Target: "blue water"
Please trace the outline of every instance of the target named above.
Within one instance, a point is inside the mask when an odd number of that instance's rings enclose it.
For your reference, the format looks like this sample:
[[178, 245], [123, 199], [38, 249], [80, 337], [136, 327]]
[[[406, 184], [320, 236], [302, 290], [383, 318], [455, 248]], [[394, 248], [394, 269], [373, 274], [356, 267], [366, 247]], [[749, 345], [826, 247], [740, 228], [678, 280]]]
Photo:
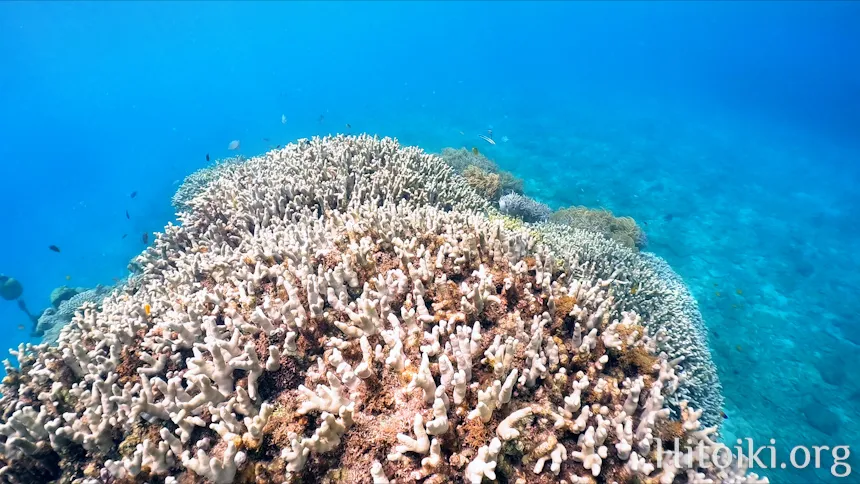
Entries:
[[[860, 179], [860, 4], [835, 2], [499, 3], [411, 3], [4, 2], [0, 4], [0, 222], [0, 273], [18, 278], [25, 286], [24, 300], [33, 312], [46, 308], [51, 289], [62, 284], [89, 287], [125, 276], [128, 260], [145, 248], [140, 234], [159, 230], [175, 216], [169, 200], [181, 178], [213, 159], [227, 157], [230, 140], [241, 140], [241, 153], [249, 156], [300, 137], [340, 132], [375, 132], [435, 151], [447, 146], [474, 146], [526, 181], [526, 192], [555, 208], [570, 205], [602, 206], [637, 219], [648, 234], [650, 250], [666, 258], [685, 279], [701, 304], [726, 397], [725, 439], [750, 437], [763, 445], [773, 437], [782, 454], [796, 445], [860, 445], [860, 320], [860, 227], [857, 223]], [[0, 346], [10, 347], [28, 339], [27, 319], [12, 302], [0, 301]], [[826, 468], [766, 472], [774, 482], [834, 482]], [[476, 137], [491, 127], [499, 144], [491, 147]], [[857, 482], [859, 469], [841, 482]]]

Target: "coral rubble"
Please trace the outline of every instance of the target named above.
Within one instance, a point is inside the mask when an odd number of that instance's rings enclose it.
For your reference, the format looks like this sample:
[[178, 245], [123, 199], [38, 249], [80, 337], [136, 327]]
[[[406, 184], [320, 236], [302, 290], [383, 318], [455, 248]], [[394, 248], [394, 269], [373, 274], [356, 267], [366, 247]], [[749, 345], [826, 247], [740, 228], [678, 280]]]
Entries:
[[587, 271], [581, 260], [536, 241], [526, 230], [510, 230], [483, 214], [488, 205], [439, 158], [389, 140], [364, 136], [309, 139], [223, 169], [189, 201], [180, 226], [169, 225], [136, 263], [142, 271], [133, 290], [112, 292], [98, 308], [88, 303], [62, 331], [57, 345], [21, 345], [15, 353], [21, 368], [8, 365], [0, 400], [0, 478], [8, 482], [152, 483], [233, 482], [480, 483], [486, 479], [514, 482], [760, 482], [741, 467], [705, 470], [684, 459], [658, 469], [656, 459], [673, 462], [672, 452], [657, 456], [656, 443], [675, 437], [685, 446], [719, 447], [710, 437], [716, 430], [700, 426], [701, 412], [679, 402], [675, 413], [668, 403], [680, 385], [678, 361], [660, 351], [666, 330], [649, 331], [629, 299], [621, 297], [628, 281]]

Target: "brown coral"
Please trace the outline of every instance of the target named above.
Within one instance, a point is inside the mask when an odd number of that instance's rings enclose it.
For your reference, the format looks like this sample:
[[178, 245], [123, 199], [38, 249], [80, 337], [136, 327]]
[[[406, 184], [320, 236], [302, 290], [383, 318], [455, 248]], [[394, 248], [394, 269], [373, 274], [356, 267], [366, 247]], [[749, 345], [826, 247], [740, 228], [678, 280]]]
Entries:
[[644, 232], [632, 217], [615, 217], [610, 210], [602, 209], [593, 209], [582, 206], [574, 206], [557, 210], [550, 217], [551, 221], [573, 227], [598, 233], [627, 247], [634, 248], [642, 248], [645, 244], [646, 237]]

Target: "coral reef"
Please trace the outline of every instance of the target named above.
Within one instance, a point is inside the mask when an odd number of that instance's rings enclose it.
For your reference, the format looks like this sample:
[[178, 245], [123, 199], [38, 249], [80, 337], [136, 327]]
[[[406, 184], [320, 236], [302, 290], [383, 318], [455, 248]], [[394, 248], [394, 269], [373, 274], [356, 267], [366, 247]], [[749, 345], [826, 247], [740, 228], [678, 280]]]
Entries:
[[224, 170], [228, 170], [235, 165], [243, 163], [246, 159], [243, 155], [239, 155], [234, 157], [218, 160], [212, 164], [196, 171], [185, 177], [177, 191], [172, 198], [172, 204], [177, 212], [183, 212], [188, 210], [188, 201], [192, 199], [208, 185], [212, 180], [217, 179]]
[[489, 200], [499, 200], [501, 191], [501, 180], [498, 174], [489, 172], [473, 165], [468, 167], [463, 171], [462, 175], [467, 184], [471, 187], [483, 197]]
[[485, 198], [496, 203], [502, 195], [509, 193], [523, 194], [524, 181], [518, 178], [511, 173], [500, 169], [493, 161], [481, 154], [476, 154], [464, 148], [457, 149], [449, 148], [444, 148], [440, 157], [459, 174], [464, 177], [465, 181], [480, 194]]
[[[9, 482], [151, 483], [242, 482], [481, 483], [484, 479], [514, 482], [760, 482], [741, 466], [722, 470], [702, 468], [669, 452], [658, 456], [655, 444], [672, 436], [686, 446], [720, 447], [709, 438], [717, 429], [701, 427], [702, 413], [675, 399], [683, 379], [679, 362], [661, 351], [668, 328], [650, 332], [645, 328], [658, 309], [644, 305], [642, 317], [628, 293], [627, 269], [605, 277], [596, 272], [628, 255], [596, 263], [580, 257], [576, 248], [540, 244], [524, 229], [508, 229], [485, 215], [488, 205], [440, 159], [386, 138], [341, 137], [306, 139], [222, 171], [186, 202], [180, 226], [170, 225], [135, 262], [142, 272], [134, 285], [106, 296], [100, 309], [87, 302], [62, 331], [57, 345], [21, 345], [16, 352], [18, 370], [6, 362], [7, 376], [0, 387], [0, 478]], [[618, 245], [583, 232], [560, 228], [556, 242], [571, 234], [592, 239], [568, 242]]]
[[722, 423], [721, 411], [723, 404], [722, 389], [707, 341], [707, 331], [696, 301], [682, 280], [662, 258], [646, 252], [637, 252], [591, 232], [551, 223], [532, 225], [531, 229], [539, 232], [543, 243], [549, 246], [562, 259], [576, 262], [568, 270], [581, 277], [596, 277], [616, 280], [622, 287], [615, 292], [616, 302], [621, 310], [637, 312], [643, 319], [643, 324], [652, 335], [661, 331], [666, 335], [659, 345], [673, 360], [682, 359], [678, 370], [683, 376], [679, 389], [669, 403], [677, 410], [680, 400], [687, 400], [695, 407], [703, 410], [702, 421], [707, 426], [718, 426]]
[[58, 309], [61, 304], [78, 294], [87, 290], [87, 288], [81, 287], [71, 287], [63, 285], [56, 288], [50, 293], [50, 304], [54, 309]]
[[582, 206], [559, 209], [549, 217], [550, 221], [589, 231], [599, 233], [627, 247], [640, 249], [645, 246], [646, 240], [645, 232], [638, 226], [632, 217], [615, 217], [610, 210], [592, 209]]
[[498, 203], [500, 212], [506, 215], [519, 218], [526, 222], [533, 223], [547, 220], [552, 211], [548, 206], [528, 197], [514, 193], [510, 193], [501, 197]]
[[495, 173], [499, 171], [497, 166], [492, 160], [481, 154], [476, 154], [465, 148], [443, 148], [440, 155], [441, 158], [458, 173], [463, 173], [468, 167], [473, 166], [487, 172]]
[[73, 319], [75, 312], [88, 303], [97, 306], [104, 297], [113, 290], [112, 286], [99, 286], [91, 289], [81, 288], [72, 289], [62, 286], [65, 290], [54, 290], [51, 295], [52, 307], [45, 309], [39, 317], [34, 330], [34, 336], [41, 336], [43, 343], [52, 344], [56, 343], [61, 330]]

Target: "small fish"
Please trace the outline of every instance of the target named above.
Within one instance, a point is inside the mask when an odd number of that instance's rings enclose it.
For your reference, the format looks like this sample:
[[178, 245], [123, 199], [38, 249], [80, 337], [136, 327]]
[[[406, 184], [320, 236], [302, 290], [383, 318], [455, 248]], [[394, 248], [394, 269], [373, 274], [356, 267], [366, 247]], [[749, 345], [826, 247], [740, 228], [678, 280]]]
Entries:
[[630, 294], [633, 295], [637, 294], [639, 288], [638, 285], [633, 285], [630, 290]]
[[510, 139], [506, 136], [504, 136], [500, 139], [505, 143], [507, 143], [509, 140]]
[[26, 327], [22, 324], [19, 324], [17, 327], [17, 329], [23, 331], [25, 328]]
[[209, 153], [206, 153], [205, 158], [208, 163], [210, 161], [210, 157]]
[[715, 295], [718, 297], [722, 296], [720, 295], [722, 294], [718, 291], [714, 293], [716, 294]]
[[324, 121], [325, 117], [324, 115], [320, 115], [318, 119], [318, 122], [321, 123]]
[[735, 349], [740, 352], [744, 351], [742, 350], [742, 346], [740, 345], [736, 345]]
[[479, 151], [477, 147], [472, 147], [472, 153], [477, 156], [479, 155]]
[[281, 121], [282, 124], [286, 124], [287, 120], [287, 119], [285, 115], [286, 114], [282, 114]]
[[71, 280], [71, 276], [70, 275], [66, 275], [65, 278], [67, 281]]
[[727, 414], [724, 411], [720, 411], [721, 416], [723, 419], [727, 419], [728, 418]]
[[262, 138], [262, 141], [267, 142], [271, 141], [270, 140], [269, 138], [264, 138], [266, 137]]
[[279, 143], [277, 146], [276, 144], [276, 149], [280, 149], [281, 147], [281, 146]]
[[128, 235], [129, 234], [123, 234], [121, 238], [121, 239], [125, 239]]
[[736, 294], [741, 295], [743, 295], [743, 291], [741, 289], [737, 289], [736, 292]]
[[478, 137], [482, 139], [492, 145], [494, 145], [496, 144], [494, 140], [493, 139], [488, 137], [485, 135], [478, 135]]
[[718, 332], [716, 331], [712, 331], [712, 332], [715, 337], [715, 338], [719, 339], [720, 337]]
[[131, 197], [132, 199], [136, 197], [137, 193], [137, 191], [133, 191], [130, 195], [130, 199]]
[[50, 245], [48, 248], [52, 251], [59, 253], [60, 253], [60, 248], [55, 245]]
[[127, 219], [130, 219], [130, 215], [127, 209], [125, 212], [125, 214]]
[[238, 140], [234, 140], [230, 142], [228, 146], [228, 150], [237, 150], [240, 146], [240, 141]]
[[461, 135], [465, 135], [466, 134], [462, 131], [459, 131], [460, 136]]
[[664, 216], [664, 220], [667, 222], [671, 222], [673, 220], [674, 216], [672, 213], [669, 213]]
[[648, 222], [647, 221], [643, 221], [643, 224], [647, 226], [648, 224]]
[[345, 125], [347, 129], [350, 129], [351, 127], [352, 126], [348, 123]]
[[142, 241], [144, 244], [148, 244], [149, 236], [150, 235], [146, 232], [145, 231], [142, 235]]
[[149, 304], [145, 304], [144, 306], [144, 310], [147, 317], [149, 317], [151, 313], [151, 307]]

